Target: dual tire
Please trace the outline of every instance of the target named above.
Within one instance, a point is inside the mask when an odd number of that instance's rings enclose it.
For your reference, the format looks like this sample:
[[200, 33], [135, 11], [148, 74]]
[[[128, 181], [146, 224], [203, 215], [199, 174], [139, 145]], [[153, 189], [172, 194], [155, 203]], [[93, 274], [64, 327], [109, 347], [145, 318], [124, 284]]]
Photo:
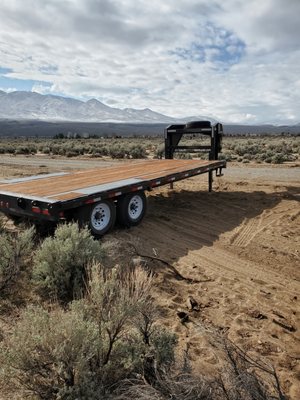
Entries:
[[118, 200], [117, 207], [117, 220], [120, 225], [128, 228], [132, 226], [137, 226], [142, 220], [146, 212], [147, 206], [147, 202], [145, 194], [143, 191], [132, 194], [128, 194], [124, 196]]
[[146, 212], [147, 204], [146, 197], [143, 191], [131, 194], [130, 193], [119, 198], [117, 202], [106, 200], [101, 201], [91, 206], [86, 206], [81, 208], [77, 216], [77, 220], [81, 226], [87, 225], [88, 227], [95, 236], [101, 236], [110, 231], [114, 226], [117, 220], [120, 225], [124, 227], [136, 226], [141, 222]]

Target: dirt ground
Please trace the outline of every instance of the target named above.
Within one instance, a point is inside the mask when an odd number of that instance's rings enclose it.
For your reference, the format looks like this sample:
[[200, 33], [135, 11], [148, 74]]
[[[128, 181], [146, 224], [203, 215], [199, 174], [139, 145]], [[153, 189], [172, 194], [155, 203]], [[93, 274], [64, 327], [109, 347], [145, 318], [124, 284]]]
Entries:
[[[149, 264], [156, 275], [155, 298], [162, 322], [177, 333], [181, 349], [188, 349], [194, 370], [214, 373], [222, 363], [210, 342], [210, 329], [226, 334], [235, 343], [250, 354], [260, 358], [275, 367], [285, 393], [292, 399], [300, 399], [300, 325], [299, 321], [300, 275], [300, 166], [236, 165], [229, 164], [222, 177], [214, 179], [214, 192], [207, 193], [207, 176], [200, 176], [176, 183], [173, 191], [166, 187], [150, 192], [147, 216], [140, 226], [127, 230], [116, 229], [102, 240], [107, 243], [133, 243], [136, 250]], [[39, 164], [26, 166], [22, 174], [52, 172], [55, 168], [44, 160]], [[20, 165], [11, 165], [5, 160], [1, 166], [0, 178], [20, 175]], [[188, 296], [192, 296], [199, 304], [199, 311], [188, 311], [187, 304]], [[189, 322], [182, 324], [177, 316], [178, 308], [189, 313]], [[150, 262], [152, 256], [166, 262]], [[185, 279], [180, 278], [172, 267], [176, 269]], [[73, 168], [79, 168], [77, 160]], [[72, 168], [71, 161], [67, 168]]]

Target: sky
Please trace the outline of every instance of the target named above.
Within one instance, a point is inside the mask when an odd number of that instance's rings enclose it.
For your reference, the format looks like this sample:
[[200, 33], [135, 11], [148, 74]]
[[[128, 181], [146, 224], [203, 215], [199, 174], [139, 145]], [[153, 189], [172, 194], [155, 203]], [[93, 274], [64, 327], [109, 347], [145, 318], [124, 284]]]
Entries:
[[112, 107], [123, 108], [131, 107], [139, 109], [149, 108], [173, 117], [204, 116], [224, 122], [251, 124], [271, 123], [276, 124], [295, 124], [300, 122], [300, 0], [85, 0], [0, 0], [0, 89], [7, 92], [21, 90], [72, 97], [85, 101], [94, 98]]

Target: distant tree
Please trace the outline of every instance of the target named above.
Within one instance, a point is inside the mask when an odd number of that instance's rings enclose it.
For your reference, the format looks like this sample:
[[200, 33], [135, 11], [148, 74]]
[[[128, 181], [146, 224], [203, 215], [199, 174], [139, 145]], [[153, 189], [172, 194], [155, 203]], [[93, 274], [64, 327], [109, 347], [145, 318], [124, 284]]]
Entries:
[[59, 133], [55, 135], [52, 137], [55, 139], [64, 139], [65, 137], [63, 133]]

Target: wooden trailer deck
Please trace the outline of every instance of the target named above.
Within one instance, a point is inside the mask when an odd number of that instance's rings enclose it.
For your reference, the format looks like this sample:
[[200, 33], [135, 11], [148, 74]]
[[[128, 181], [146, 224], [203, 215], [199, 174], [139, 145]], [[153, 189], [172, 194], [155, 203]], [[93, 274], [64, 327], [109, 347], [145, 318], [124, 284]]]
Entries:
[[[133, 162], [112, 167], [99, 168], [81, 171], [54, 174], [16, 179], [0, 182], [0, 194], [5, 195], [43, 201], [49, 203], [62, 202], [88, 196], [97, 193], [106, 192], [126, 186], [137, 186], [149, 182], [149, 188], [162, 185], [167, 183], [210, 171], [226, 165], [225, 161], [181, 160], [175, 160], [150, 160], [138, 162]], [[175, 178], [171, 178], [174, 174]], [[157, 180], [156, 183], [152, 180]]]

